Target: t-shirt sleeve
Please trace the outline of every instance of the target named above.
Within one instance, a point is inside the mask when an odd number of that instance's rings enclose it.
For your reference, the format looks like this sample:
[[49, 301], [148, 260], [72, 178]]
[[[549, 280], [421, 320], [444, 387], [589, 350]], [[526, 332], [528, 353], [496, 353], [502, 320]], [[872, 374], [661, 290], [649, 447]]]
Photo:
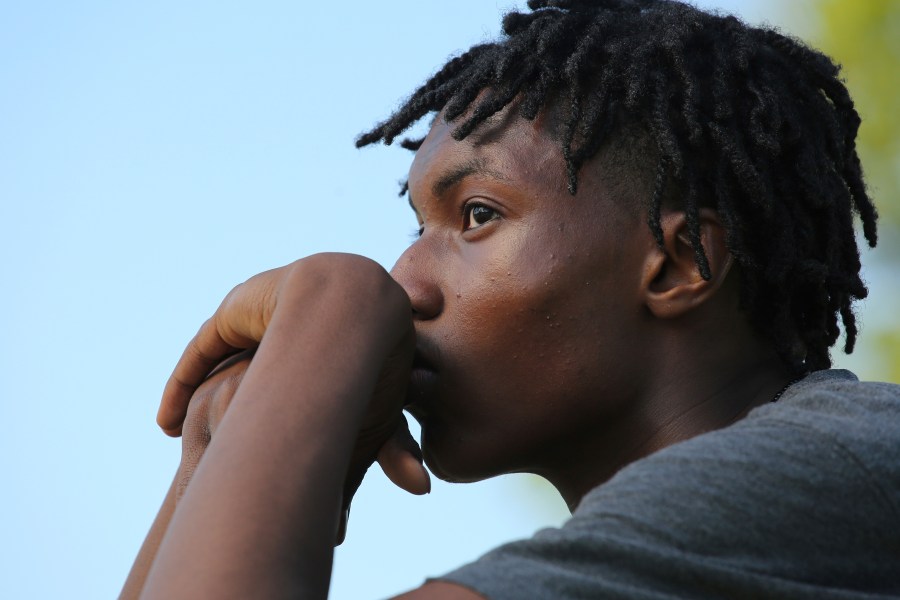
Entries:
[[604, 598], [867, 598], [898, 589], [898, 526], [895, 503], [853, 453], [828, 434], [796, 422], [765, 418], [752, 420], [678, 444], [626, 467], [608, 482], [589, 493], [564, 527], [541, 530], [530, 539], [503, 545], [475, 561], [437, 579], [458, 583], [493, 600]]

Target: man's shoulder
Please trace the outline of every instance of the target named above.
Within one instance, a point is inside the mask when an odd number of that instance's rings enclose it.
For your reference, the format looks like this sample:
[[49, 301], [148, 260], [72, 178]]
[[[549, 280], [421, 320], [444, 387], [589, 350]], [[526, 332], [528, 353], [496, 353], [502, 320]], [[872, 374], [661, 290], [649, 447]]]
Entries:
[[807, 414], [858, 417], [862, 419], [874, 416], [879, 413], [893, 414], [900, 410], [900, 385], [886, 382], [861, 382], [852, 372], [841, 369], [829, 369], [813, 372], [793, 384], [784, 392], [781, 401], [761, 410], [764, 413], [776, 407], [795, 407], [816, 412]]
[[825, 370], [812, 373], [786, 390], [779, 401], [752, 411], [744, 421], [736, 425], [734, 429], [756, 435], [747, 436], [746, 442], [752, 444], [767, 444], [757, 438], [766, 432], [783, 431], [793, 434], [776, 436], [767, 442], [783, 445], [804, 445], [822, 445], [838, 449], [845, 454], [850, 454], [858, 466], [879, 473], [885, 469], [894, 475], [894, 485], [900, 485], [900, 459], [900, 385], [882, 382], [861, 382], [851, 372], [843, 370]]
[[608, 532], [623, 523], [644, 542], [745, 571], [780, 578], [822, 582], [832, 579], [853, 586], [859, 583], [855, 573], [864, 566], [887, 581], [896, 557], [896, 531], [900, 530], [900, 385], [861, 382], [848, 372], [830, 371], [812, 374], [786, 392], [778, 402], [756, 410], [736, 424], [672, 446], [635, 463], [586, 496], [572, 523], [585, 528], [600, 528]]
[[897, 589], [900, 583], [896, 575], [896, 531], [900, 530], [900, 461], [896, 455], [900, 444], [900, 388], [887, 384], [863, 384], [846, 372], [822, 372], [794, 385], [777, 403], [756, 410], [737, 424], [678, 443], [632, 464], [586, 495], [571, 519], [561, 528], [543, 530], [531, 539], [501, 547], [480, 560], [445, 577], [493, 597], [637, 597], [678, 596], [691, 589], [695, 595], [762, 597], [866, 597], [862, 590]]
[[[850, 371], [828, 370], [813, 373], [789, 387], [778, 401], [755, 409], [745, 418], [729, 427], [713, 431], [673, 445], [627, 467], [607, 484], [596, 489], [599, 493], [637, 481], [663, 480], [662, 486], [691, 487], [696, 484], [717, 489], [722, 486], [711, 481], [727, 482], [729, 486], [745, 486], [758, 488], [766, 483], [776, 485], [780, 479], [815, 480], [820, 487], [830, 478], [839, 486], [854, 476], [890, 475], [890, 485], [900, 487], [900, 386], [888, 383], [860, 382]], [[783, 493], [795, 492], [797, 486], [793, 485]]]
[[[856, 454], [856, 462], [866, 463], [883, 458], [877, 448], [900, 449], [900, 385], [880, 382], [861, 382], [851, 372], [843, 370], [825, 370], [812, 373], [789, 387], [779, 400], [752, 410], [747, 417], [728, 427], [710, 432], [676, 444], [631, 466], [640, 469], [658, 466], [692, 468], [698, 462], [761, 461], [768, 465], [767, 470], [775, 473], [780, 467], [803, 466], [812, 469], [827, 468], [834, 464], [827, 459], [827, 448], [839, 447]], [[773, 462], [776, 455], [786, 459], [798, 453], [807, 455], [807, 460], [799, 461]], [[900, 468], [900, 461], [894, 460], [890, 466]]]

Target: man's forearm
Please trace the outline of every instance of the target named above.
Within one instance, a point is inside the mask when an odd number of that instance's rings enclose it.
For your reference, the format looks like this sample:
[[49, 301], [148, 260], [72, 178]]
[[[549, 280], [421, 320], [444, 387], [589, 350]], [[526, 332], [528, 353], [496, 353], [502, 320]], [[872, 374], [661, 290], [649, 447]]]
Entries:
[[318, 293], [300, 298], [275, 312], [258, 352], [178, 508], [149, 577], [144, 598], [325, 597], [330, 577], [332, 553], [344, 479], [357, 433], [386, 353], [384, 338], [376, 311], [361, 315], [358, 300], [339, 290], [333, 293]]
[[[187, 448], [188, 454], [182, 456], [182, 462], [178, 469], [171, 485], [135, 560], [120, 594], [120, 600], [136, 600], [140, 595], [161, 542], [174, 513], [179, 495], [192, 474], [197, 458], [197, 446]], [[198, 401], [204, 402], [206, 394], [200, 392], [206, 385], [217, 394], [219, 389], [224, 389], [227, 395], [230, 388], [228, 379], [234, 379], [235, 369], [245, 369], [257, 349], [253, 348], [239, 353], [224, 360], [217, 366], [192, 400], [192, 404]], [[238, 381], [243, 371], [238, 371]], [[210, 427], [207, 422], [204, 427]]]
[[141, 547], [124, 585], [119, 597], [120, 600], [138, 600], [157, 552], [175, 509], [175, 489], [178, 478], [176, 474], [156, 517]]

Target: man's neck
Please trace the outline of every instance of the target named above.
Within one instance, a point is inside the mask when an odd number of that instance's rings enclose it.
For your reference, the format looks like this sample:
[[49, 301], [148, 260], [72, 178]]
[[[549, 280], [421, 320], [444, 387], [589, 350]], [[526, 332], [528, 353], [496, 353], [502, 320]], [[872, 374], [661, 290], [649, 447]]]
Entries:
[[551, 465], [536, 471], [556, 487], [573, 511], [585, 494], [610, 478], [623, 467], [668, 446], [710, 431], [727, 427], [745, 416], [754, 408], [772, 401], [793, 378], [776, 356], [765, 356], [751, 361], [733, 362], [728, 365], [719, 360], [703, 365], [672, 365], [671, 375], [654, 377], [620, 417], [572, 440]]

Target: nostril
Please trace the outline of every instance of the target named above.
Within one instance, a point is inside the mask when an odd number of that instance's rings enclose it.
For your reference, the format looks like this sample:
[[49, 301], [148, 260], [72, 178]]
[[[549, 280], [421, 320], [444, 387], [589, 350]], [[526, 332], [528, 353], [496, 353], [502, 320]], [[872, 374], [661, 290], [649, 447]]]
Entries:
[[443, 308], [443, 295], [438, 282], [428, 267], [430, 253], [421, 244], [417, 243], [412, 246], [399, 258], [391, 272], [392, 277], [403, 287], [409, 297], [414, 319], [419, 320], [426, 320], [435, 318], [440, 314]]
[[416, 284], [405, 288], [410, 298], [414, 319], [426, 320], [435, 318], [440, 314], [443, 308], [443, 296], [438, 286], [429, 282], [417, 282]]

